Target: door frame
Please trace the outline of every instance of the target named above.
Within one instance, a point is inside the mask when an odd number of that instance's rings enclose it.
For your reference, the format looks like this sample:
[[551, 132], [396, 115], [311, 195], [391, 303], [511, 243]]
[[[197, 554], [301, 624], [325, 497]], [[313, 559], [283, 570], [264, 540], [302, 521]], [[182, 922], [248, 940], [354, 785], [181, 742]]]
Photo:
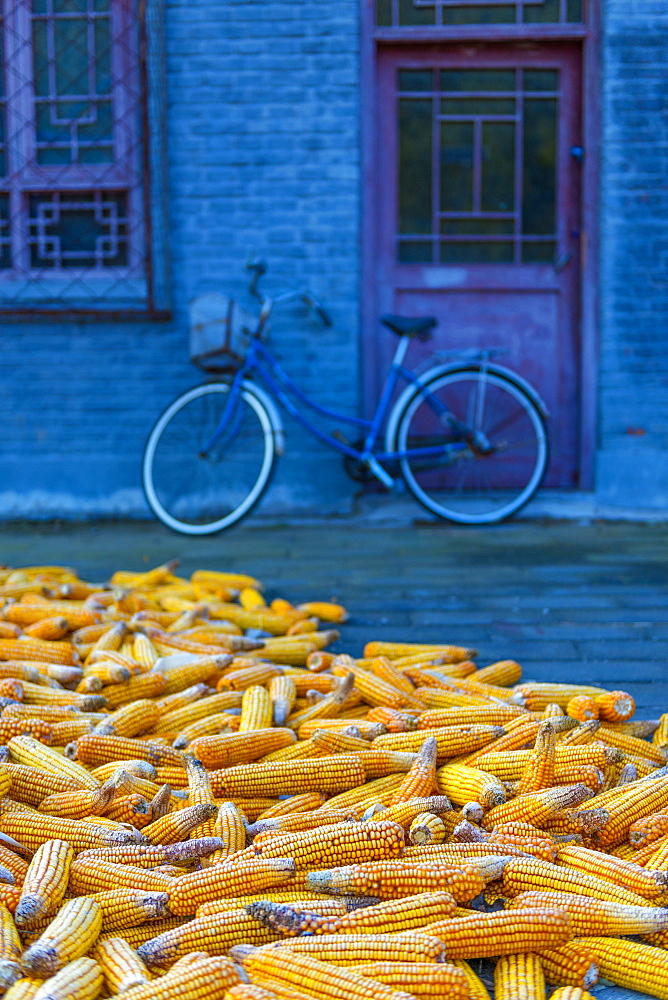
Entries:
[[377, 53], [383, 45], [457, 43], [465, 42], [562, 41], [578, 42], [582, 49], [582, 74], [581, 131], [586, 143], [582, 173], [579, 303], [580, 422], [577, 490], [585, 491], [594, 489], [597, 428], [597, 397], [599, 354], [599, 193], [601, 130], [600, 118], [601, 96], [601, 0], [588, 0], [588, 20], [586, 25], [465, 25], [446, 28], [377, 28], [375, 24], [375, 0], [360, 0], [361, 20], [360, 60], [360, 97], [362, 162], [361, 271], [360, 328], [362, 332], [360, 390], [365, 407], [369, 407], [373, 374], [379, 368], [378, 335], [369, 336], [366, 331], [378, 331], [378, 310], [376, 298], [375, 267], [377, 252], [378, 186], [375, 182], [378, 149], [377, 94]]

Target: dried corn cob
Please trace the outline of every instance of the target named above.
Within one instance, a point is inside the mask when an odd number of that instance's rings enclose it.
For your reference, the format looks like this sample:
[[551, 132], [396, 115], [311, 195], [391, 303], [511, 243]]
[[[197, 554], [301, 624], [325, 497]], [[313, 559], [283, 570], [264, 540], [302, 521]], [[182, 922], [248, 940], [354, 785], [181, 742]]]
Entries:
[[192, 742], [188, 748], [188, 752], [201, 760], [206, 768], [217, 769], [256, 760], [281, 748], [294, 745], [296, 738], [293, 730], [287, 728], [253, 729], [215, 736], [205, 736]]
[[199, 858], [207, 857], [222, 846], [221, 840], [216, 837], [194, 839], [169, 845], [149, 845], [131, 844], [108, 847], [103, 847], [82, 851], [77, 858], [77, 863], [95, 859], [112, 863], [128, 865], [140, 868], [153, 868], [162, 864], [178, 865], [182, 864], [190, 865]]
[[146, 967], [134, 950], [122, 937], [109, 939], [99, 944], [95, 951], [95, 959], [101, 968], [107, 990], [113, 994], [122, 993], [133, 987], [148, 983], [151, 977]]
[[569, 914], [572, 929], [575, 936], [615, 936], [650, 934], [668, 929], [668, 915], [665, 910], [647, 905], [643, 906], [633, 906], [605, 900], [601, 900], [570, 892], [548, 891], [526, 891], [510, 901], [510, 908], [557, 908], [563, 910]]
[[1, 812], [0, 817], [0, 832], [16, 839], [30, 850], [34, 851], [47, 841], [57, 839], [67, 841], [77, 852], [95, 847], [110, 846], [114, 844], [131, 843], [137, 839], [137, 831], [126, 830], [122, 828], [110, 829], [104, 827], [102, 818], [95, 824], [36, 813]]
[[362, 824], [345, 822], [305, 832], [273, 835], [268, 842], [261, 842], [261, 838], [256, 838], [252, 846], [263, 857], [290, 857], [294, 859], [297, 868], [314, 869], [327, 862], [340, 866], [348, 863], [370, 861], [399, 856], [404, 846], [404, 830], [396, 823], [381, 822], [369, 824]]
[[507, 864], [503, 873], [503, 890], [512, 897], [522, 892], [536, 890], [574, 892], [597, 899], [623, 903], [630, 905], [643, 905], [643, 898], [631, 890], [596, 877], [567, 869], [536, 858], [515, 858]]
[[446, 795], [457, 805], [462, 806], [471, 801], [477, 801], [487, 810], [506, 802], [506, 792], [504, 787], [498, 779], [482, 769], [470, 767], [466, 765], [452, 763], [439, 768], [437, 774], [437, 784], [439, 791]]
[[14, 913], [15, 924], [22, 930], [30, 929], [43, 918], [57, 910], [64, 896], [68, 883], [70, 869], [75, 855], [73, 848], [64, 840], [48, 840], [38, 848], [28, 868], [23, 885], [20, 899]]
[[234, 864], [226, 862], [215, 867], [188, 874], [174, 881], [170, 890], [170, 910], [176, 915], [188, 915], [194, 913], [203, 902], [228, 896], [244, 895], [258, 892], [263, 889], [287, 883], [294, 877], [295, 865], [293, 859], [279, 858], [247, 858]]
[[517, 819], [524, 820], [540, 825], [555, 814], [579, 804], [592, 796], [591, 790], [582, 783], [570, 786], [561, 786], [530, 793], [495, 807], [486, 814], [483, 824], [486, 829], [490, 829], [497, 824]]
[[12, 916], [6, 906], [0, 905], [0, 991], [4, 992], [23, 976], [19, 962], [23, 947]]
[[600, 719], [610, 722], [622, 722], [628, 719], [634, 714], [635, 708], [635, 702], [631, 695], [623, 691], [611, 691], [598, 695], [594, 699], [598, 709]]
[[397, 899], [422, 892], [449, 891], [457, 901], [467, 901], [475, 897], [484, 888], [484, 880], [479, 869], [469, 865], [456, 866], [437, 863], [414, 864], [397, 861], [382, 861], [365, 863], [326, 870], [312, 871], [306, 875], [306, 890], [325, 891], [339, 895], [370, 895], [385, 899]]
[[521, 776], [516, 794], [521, 795], [551, 787], [555, 784], [554, 780], [556, 761], [556, 731], [552, 723], [548, 721], [541, 723], [536, 738], [535, 745], [526, 767]]
[[545, 1000], [545, 977], [543, 971], [541, 959], [535, 954], [529, 953], [518, 953], [499, 957], [494, 974], [495, 1000]]
[[558, 850], [558, 864], [574, 870], [606, 880], [630, 890], [647, 899], [653, 899], [665, 892], [668, 887], [668, 873], [648, 870], [635, 864], [586, 847], [575, 845], [565, 845]]
[[88, 897], [79, 897], [68, 901], [64, 904], [55, 918], [37, 940], [24, 953], [21, 959], [22, 968], [29, 974], [46, 978], [53, 975], [64, 966], [87, 953], [96, 941], [102, 927], [102, 912], [98, 902]]
[[413, 821], [410, 826], [409, 833], [409, 840], [413, 845], [440, 844], [444, 842], [447, 836], [447, 829], [445, 824], [441, 818], [433, 814], [427, 813], [420, 813]]
[[204, 950], [211, 955], [223, 955], [232, 947], [243, 942], [260, 945], [268, 943], [276, 939], [276, 935], [248, 915], [243, 909], [239, 909], [197, 918], [182, 925], [166, 931], [140, 945], [137, 950], [137, 954], [150, 969], [163, 968], [171, 965], [176, 960], [196, 950]]
[[289, 953], [282, 949], [235, 949], [233, 956], [239, 960], [253, 979], [260, 978], [270, 980], [289, 988], [292, 993], [301, 988], [316, 1000], [412, 1000], [411, 994], [383, 985], [378, 981], [359, 975], [352, 970], [338, 967], [309, 956]]
[[103, 982], [102, 970], [96, 961], [89, 958], [82, 957], [71, 962], [40, 986], [32, 996], [32, 1000], [67, 1000], [75, 996], [79, 1000], [95, 1000], [102, 988]]
[[95, 778], [79, 763], [69, 760], [50, 748], [43, 745], [29, 736], [16, 736], [11, 739], [8, 745], [13, 763], [32, 767], [70, 780], [77, 783], [78, 787], [93, 790], [99, 788], [100, 782]]
[[161, 892], [170, 891], [175, 880], [171, 877], [157, 870], [149, 870], [93, 858], [84, 858], [78, 857], [71, 866], [69, 886], [71, 892], [80, 894], [87, 893], [96, 893], [119, 887], [126, 887], [151, 892]]
[[578, 943], [584, 948], [589, 948], [595, 954], [600, 970], [600, 975], [618, 985], [667, 1000], [668, 996], [668, 954], [662, 949], [627, 940], [613, 940], [607, 937], [583, 937], [578, 939]]
[[279, 795], [310, 791], [341, 792], [365, 784], [365, 772], [357, 757], [353, 755], [341, 754], [333, 756], [294, 762], [258, 763], [251, 765], [239, 765], [211, 773], [212, 787], [216, 796], [225, 796], [232, 799], [254, 795]]

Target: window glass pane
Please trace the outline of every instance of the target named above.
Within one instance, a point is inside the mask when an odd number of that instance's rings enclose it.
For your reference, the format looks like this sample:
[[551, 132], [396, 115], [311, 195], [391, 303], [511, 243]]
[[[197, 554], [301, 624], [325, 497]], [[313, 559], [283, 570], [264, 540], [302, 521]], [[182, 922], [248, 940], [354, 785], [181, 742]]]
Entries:
[[123, 192], [110, 192], [80, 191], [29, 196], [28, 240], [32, 267], [41, 269], [82, 268], [100, 268], [125, 265], [127, 261], [127, 195]]
[[94, 26], [95, 56], [94, 60], [95, 74], [95, 86], [97, 94], [107, 94], [111, 92], [111, 54], [110, 23], [108, 18], [95, 18]]
[[413, 234], [432, 233], [432, 195], [431, 191], [432, 171], [432, 100], [403, 98], [399, 102], [399, 232]]
[[436, 23], [434, 7], [417, 7], [412, 0], [398, 0], [399, 8], [399, 22], [403, 25], [433, 25]]
[[525, 69], [523, 72], [523, 89], [526, 91], [543, 91], [556, 92], [558, 88], [558, 71], [547, 69]]
[[376, 23], [379, 27], [392, 25], [392, 5], [391, 0], [376, 0]]
[[88, 21], [77, 18], [57, 19], [53, 22], [56, 87], [56, 93], [60, 95], [89, 94], [89, 82], [88, 78], [90, 61], [88, 49]]
[[46, 22], [35, 20], [33, 24], [33, 83], [35, 95], [44, 96], [49, 95], [49, 75], [48, 71], [49, 63], [47, 29]]
[[513, 242], [482, 242], [472, 241], [470, 242], [449, 242], [441, 245], [440, 259], [441, 263], [512, 263], [514, 254]]
[[414, 242], [400, 241], [399, 246], [399, 263], [433, 263], [433, 247], [431, 242]]
[[462, 5], [452, 7], [446, 7], [442, 8], [443, 24], [447, 25], [464, 24], [475, 24], [516, 23], [516, 8], [509, 4], [504, 4], [482, 7], [474, 7]]
[[489, 122], [482, 125], [482, 168], [481, 191], [481, 207], [483, 211], [502, 212], [512, 211], [514, 207], [515, 157], [515, 124], [511, 122]]
[[514, 92], [516, 84], [516, 70], [491, 69], [475, 70], [450, 69], [441, 71], [440, 76], [441, 90], [445, 92], [453, 91], [458, 92], [467, 91], [471, 92], [484, 91], [507, 91]]
[[584, 19], [583, 0], [568, 0], [567, 7], [567, 22], [582, 22]]
[[440, 211], [469, 212], [473, 207], [474, 127], [472, 123], [464, 122], [449, 122], [441, 124], [440, 174]]
[[9, 216], [9, 197], [5, 192], [0, 195], [0, 269], [6, 269], [11, 267], [11, 252], [10, 239]]
[[551, 234], [555, 232], [556, 216], [556, 145], [557, 101], [553, 99], [527, 98], [524, 103], [524, 130], [522, 206], [523, 232], [529, 234]]
[[434, 75], [432, 70], [399, 70], [398, 75], [400, 91], [425, 91], [432, 92], [434, 84]]
[[87, 0], [53, 0], [53, 10], [55, 14], [60, 14], [81, 13], [85, 13], [87, 9]]
[[449, 218], [442, 219], [440, 229], [442, 235], [475, 235], [479, 236], [496, 235], [512, 235], [514, 227], [513, 219], [465, 218]]
[[541, 0], [540, 3], [525, 4], [523, 8], [524, 20], [525, 23], [559, 23], [560, 19], [560, 0]]
[[522, 246], [522, 261], [525, 263], [553, 263], [555, 258], [555, 241], [549, 241], [531, 242], [525, 241]]
[[513, 115], [515, 111], [515, 101], [510, 99], [480, 98], [443, 98], [441, 102], [441, 113], [449, 115]]

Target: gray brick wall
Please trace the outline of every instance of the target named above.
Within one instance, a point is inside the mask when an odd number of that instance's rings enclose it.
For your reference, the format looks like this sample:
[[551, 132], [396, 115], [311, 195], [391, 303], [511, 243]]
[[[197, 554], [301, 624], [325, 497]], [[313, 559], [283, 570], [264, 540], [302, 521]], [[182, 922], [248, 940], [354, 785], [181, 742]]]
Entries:
[[664, 0], [604, 0], [603, 159], [601, 217], [602, 244], [601, 291], [601, 345], [599, 387], [599, 442], [597, 492], [602, 501], [668, 507], [668, 281], [668, 7]]
[[[0, 379], [0, 417], [3, 427], [0, 514], [81, 516], [97, 512], [138, 514], [146, 510], [139, 487], [142, 444], [155, 418], [176, 393], [200, 380], [187, 359], [187, 303], [196, 294], [216, 290], [245, 295], [248, 278], [243, 266], [250, 251], [269, 260], [268, 290], [309, 286], [330, 308], [336, 324], [327, 331], [301, 307], [275, 315], [273, 346], [297, 381], [324, 403], [354, 412], [357, 406], [358, 372], [359, 177], [358, 0], [323, 5], [320, 0], [196, 0], [168, 0], [166, 26], [170, 209], [174, 323], [5, 323], [3, 369], [12, 377]], [[330, 510], [345, 509], [352, 491], [337, 457], [290, 424], [287, 450], [265, 508], [321, 507]]]

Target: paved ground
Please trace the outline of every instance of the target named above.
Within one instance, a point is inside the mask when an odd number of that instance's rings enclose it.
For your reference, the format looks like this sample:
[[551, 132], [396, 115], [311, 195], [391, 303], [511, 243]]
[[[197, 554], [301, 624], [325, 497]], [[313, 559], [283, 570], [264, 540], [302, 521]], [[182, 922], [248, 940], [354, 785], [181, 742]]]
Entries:
[[636, 696], [639, 716], [654, 717], [668, 704], [668, 524], [520, 522], [486, 528], [460, 528], [448, 526], [379, 526], [331, 521], [325, 523], [282, 527], [244, 526], [210, 539], [187, 539], [150, 522], [0, 526], [0, 560], [12, 565], [63, 562], [74, 565], [85, 578], [103, 580], [117, 567], [137, 569], [179, 557], [183, 573], [201, 567], [248, 571], [264, 581], [271, 595], [282, 594], [294, 601], [337, 596], [352, 612], [337, 648], [359, 655], [364, 642], [372, 638], [454, 643], [478, 647], [481, 665], [508, 656], [522, 662], [525, 678], [556, 679], [626, 688]]
[[[336, 597], [350, 609], [351, 617], [336, 648], [359, 655], [364, 642], [372, 638], [454, 643], [478, 647], [480, 665], [510, 656], [523, 664], [525, 677], [590, 683], [630, 690], [637, 700], [639, 717], [657, 717], [668, 705], [668, 525], [646, 523], [523, 521], [483, 529], [356, 520], [282, 527], [251, 524], [212, 539], [185, 539], [151, 523], [0, 525], [0, 560], [10, 565], [64, 563], [74, 566], [85, 579], [104, 580], [116, 568], [141, 569], [178, 557], [184, 574], [198, 567], [248, 571], [265, 582], [270, 596], [282, 595], [294, 601]], [[643, 995], [603, 984], [592, 990], [602, 1000], [641, 1000]]]

